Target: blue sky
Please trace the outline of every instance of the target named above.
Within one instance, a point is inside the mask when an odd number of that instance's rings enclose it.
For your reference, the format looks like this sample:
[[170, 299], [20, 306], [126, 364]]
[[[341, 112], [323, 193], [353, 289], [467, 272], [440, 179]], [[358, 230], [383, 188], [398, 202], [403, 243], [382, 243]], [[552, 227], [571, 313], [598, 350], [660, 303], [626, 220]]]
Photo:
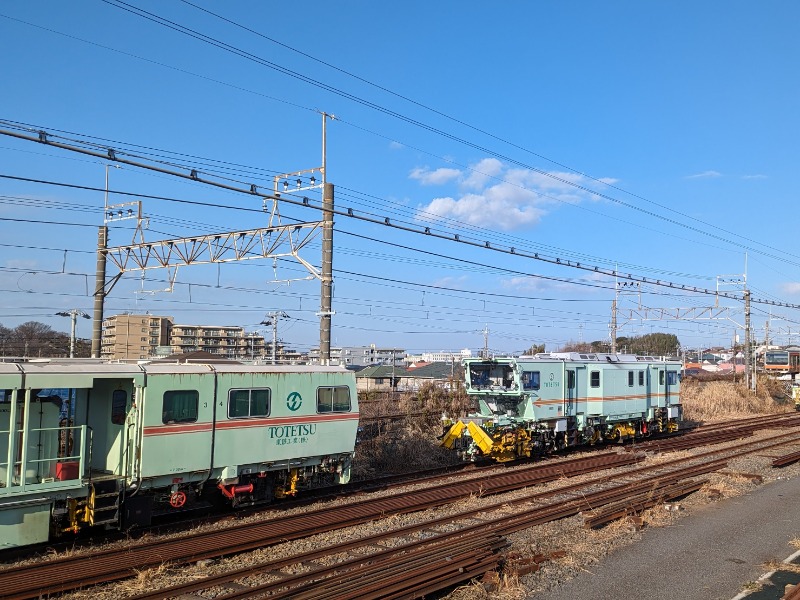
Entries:
[[[687, 2], [326, 3], [81, 1], [4, 2], [0, 10], [0, 59], [4, 76], [0, 129], [41, 128], [69, 139], [88, 139], [138, 157], [159, 157], [174, 167], [270, 188], [273, 176], [321, 165], [321, 110], [338, 117], [327, 126], [327, 179], [336, 186], [336, 208], [464, 239], [695, 287], [715, 289], [718, 275], [746, 275], [754, 299], [800, 304], [800, 255], [793, 235], [798, 124], [797, 3]], [[336, 218], [333, 345], [393, 345], [410, 351], [480, 349], [485, 326], [494, 352], [514, 352], [542, 342], [551, 351], [570, 341], [607, 339], [615, 282], [607, 276], [340, 216]], [[91, 313], [96, 227], [102, 223], [103, 193], [1, 178], [0, 216], [4, 234], [0, 252], [0, 323], [9, 326], [36, 319], [66, 332], [70, 323], [52, 313], [77, 308]], [[106, 314], [129, 311], [171, 315], [180, 323], [238, 325], [255, 331], [268, 311], [286, 311], [278, 334], [289, 345], [303, 351], [318, 344], [319, 285], [296, 260], [262, 261], [180, 268], [171, 294], [165, 272], [126, 273], [107, 299]], [[110, 189], [185, 201], [143, 199], [147, 241], [267, 226], [256, 198], [125, 166], [109, 169]], [[103, 188], [107, 161], [0, 135], [0, 175]], [[673, 332], [687, 348], [728, 343], [744, 320], [741, 301], [719, 299], [731, 321], [626, 321], [618, 335]], [[713, 307], [716, 298], [647, 284], [620, 296], [621, 309]], [[779, 343], [800, 342], [797, 308], [754, 303], [753, 324], [759, 338], [768, 320], [771, 337]], [[237, 49], [237, 55], [136, 15], [133, 6]], [[111, 222], [110, 246], [132, 243], [131, 221]], [[283, 223], [318, 220], [318, 210], [283, 206]], [[318, 239], [300, 253], [309, 263], [320, 265]], [[78, 334], [89, 338], [91, 323], [81, 319]], [[131, 200], [112, 193], [111, 203]], [[304, 192], [316, 203], [319, 192]]]

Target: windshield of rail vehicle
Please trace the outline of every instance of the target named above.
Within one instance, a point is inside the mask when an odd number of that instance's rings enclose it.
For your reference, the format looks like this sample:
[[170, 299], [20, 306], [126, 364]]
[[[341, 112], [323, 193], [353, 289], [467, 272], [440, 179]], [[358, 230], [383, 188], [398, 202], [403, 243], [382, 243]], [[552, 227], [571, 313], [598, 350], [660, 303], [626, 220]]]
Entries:
[[516, 387], [514, 380], [512, 365], [507, 364], [485, 363], [474, 363], [469, 365], [469, 385], [471, 389], [485, 390], [488, 389], [512, 389]]
[[765, 355], [765, 364], [769, 364], [782, 365], [788, 364], [788, 352], [784, 351], [768, 351]]

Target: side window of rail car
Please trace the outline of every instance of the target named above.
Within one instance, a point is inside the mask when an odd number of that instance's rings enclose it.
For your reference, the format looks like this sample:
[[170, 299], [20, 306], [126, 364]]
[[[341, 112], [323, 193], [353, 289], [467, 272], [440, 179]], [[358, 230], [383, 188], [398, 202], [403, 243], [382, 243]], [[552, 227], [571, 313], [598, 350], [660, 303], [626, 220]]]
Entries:
[[633, 388], [634, 384], [634, 372], [632, 371], [628, 371], [628, 386]]
[[575, 389], [576, 382], [575, 375], [575, 371], [573, 370], [567, 370], [567, 388], [570, 389]]
[[317, 412], [321, 413], [334, 412], [350, 412], [351, 408], [350, 393], [349, 387], [345, 386], [337, 386], [335, 387], [321, 387], [317, 389]]
[[644, 386], [645, 382], [645, 375], [644, 371], [640, 370], [638, 373], [638, 382], [639, 386]]
[[592, 388], [596, 388], [600, 387], [600, 371], [591, 371], [590, 374], [590, 385]]
[[127, 393], [123, 390], [116, 390], [112, 392], [111, 405], [111, 423], [117, 425], [122, 425], [125, 423], [127, 402]]
[[162, 421], [164, 424], [171, 423], [183, 423], [196, 422], [198, 418], [199, 394], [198, 390], [178, 390], [164, 392], [162, 414]]
[[678, 382], [678, 373], [674, 371], [668, 371], [667, 374], [667, 385], [676, 385]]
[[540, 390], [540, 371], [522, 371], [522, 384], [523, 390]]
[[659, 385], [664, 385], [665, 381], [665, 377], [664, 372], [663, 370], [659, 370]]
[[270, 411], [271, 390], [267, 388], [259, 389], [232, 389], [229, 391], [228, 410], [228, 418], [234, 418], [263, 417], [269, 416]]

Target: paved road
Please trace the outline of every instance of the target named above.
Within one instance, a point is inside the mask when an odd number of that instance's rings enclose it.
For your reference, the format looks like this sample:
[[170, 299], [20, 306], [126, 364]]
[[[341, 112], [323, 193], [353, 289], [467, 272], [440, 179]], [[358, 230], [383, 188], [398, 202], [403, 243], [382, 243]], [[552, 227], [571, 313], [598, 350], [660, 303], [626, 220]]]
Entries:
[[536, 600], [598, 600], [628, 598], [640, 598], [650, 600], [729, 600], [738, 594], [746, 582], [757, 580], [764, 572], [763, 564], [772, 560], [784, 560], [796, 550], [789, 545], [789, 541], [800, 536], [800, 477], [765, 484], [749, 495], [725, 500], [708, 506], [668, 527], [644, 530], [642, 540], [619, 550], [591, 569], [592, 573], [584, 573], [554, 591], [535, 595]]

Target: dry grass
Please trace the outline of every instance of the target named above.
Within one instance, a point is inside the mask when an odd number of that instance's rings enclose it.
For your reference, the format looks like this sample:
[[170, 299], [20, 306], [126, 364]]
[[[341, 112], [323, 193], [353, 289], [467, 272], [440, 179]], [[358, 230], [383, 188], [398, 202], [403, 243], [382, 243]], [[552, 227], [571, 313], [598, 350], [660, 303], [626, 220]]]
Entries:
[[729, 381], [705, 381], [686, 379], [682, 384], [681, 394], [684, 411], [684, 418], [691, 421], [705, 421], [773, 413], [793, 409], [785, 400], [784, 389], [780, 383], [768, 378], [759, 378], [756, 393], [749, 391], [743, 384]]
[[665, 509], [664, 505], [659, 505], [645, 510], [642, 514], [642, 518], [645, 526], [654, 528], [659, 527], [663, 527], [672, 524], [674, 520], [674, 514]]
[[769, 561], [763, 565], [763, 569], [768, 572], [775, 571], [783, 571], [795, 573], [800, 573], [800, 565], [793, 563], [787, 563], [780, 561]]
[[362, 441], [357, 447], [353, 465], [353, 477], [357, 480], [444, 466], [460, 462], [456, 453], [441, 447], [433, 432], [405, 424], [382, 432], [370, 439]]

